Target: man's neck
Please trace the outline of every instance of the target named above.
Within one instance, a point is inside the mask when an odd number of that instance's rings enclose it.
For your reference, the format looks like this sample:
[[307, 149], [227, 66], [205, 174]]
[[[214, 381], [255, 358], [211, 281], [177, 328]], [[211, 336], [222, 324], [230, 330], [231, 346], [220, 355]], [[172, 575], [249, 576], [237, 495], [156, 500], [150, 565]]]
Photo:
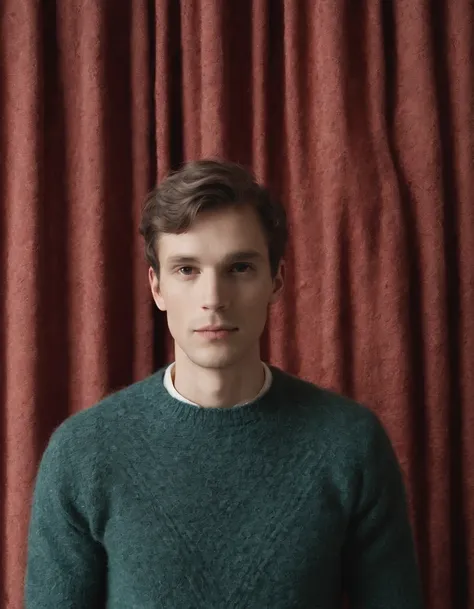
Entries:
[[250, 401], [256, 397], [264, 385], [265, 371], [258, 355], [234, 366], [222, 369], [208, 368], [203, 368], [194, 364], [183, 354], [176, 353], [176, 360], [172, 376], [175, 389], [186, 399], [203, 407], [218, 408], [232, 407], [236, 404]]

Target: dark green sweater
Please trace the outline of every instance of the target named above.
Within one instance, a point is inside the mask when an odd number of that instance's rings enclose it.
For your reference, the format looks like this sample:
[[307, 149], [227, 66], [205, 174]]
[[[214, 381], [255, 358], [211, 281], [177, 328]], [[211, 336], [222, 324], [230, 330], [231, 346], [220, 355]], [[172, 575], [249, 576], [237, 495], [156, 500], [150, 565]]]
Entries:
[[419, 579], [400, 468], [382, 425], [369, 409], [289, 375], [272, 366], [273, 382], [269, 392], [249, 405], [232, 409], [198, 408], [175, 399], [163, 387], [163, 369], [147, 379], [107, 397], [102, 402], [67, 419], [53, 434], [38, 471], [30, 526], [26, 580], [26, 609], [92, 609], [105, 606], [110, 609], [340, 609], [344, 589], [351, 600], [351, 607], [367, 609], [418, 609], [422, 606]]

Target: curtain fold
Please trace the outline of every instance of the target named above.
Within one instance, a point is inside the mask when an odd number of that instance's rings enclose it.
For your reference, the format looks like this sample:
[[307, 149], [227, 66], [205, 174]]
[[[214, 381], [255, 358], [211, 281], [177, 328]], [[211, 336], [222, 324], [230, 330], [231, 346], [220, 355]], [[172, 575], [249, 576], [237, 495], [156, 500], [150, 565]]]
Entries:
[[3, 0], [0, 6], [0, 350], [1, 433], [2, 449], [0, 520], [3, 529], [0, 568], [2, 607], [21, 608], [31, 492], [39, 460], [52, 431], [69, 415], [93, 404], [106, 394], [143, 377], [173, 357], [165, 318], [152, 307], [138, 226], [143, 196], [156, 181], [186, 160], [215, 155], [244, 164], [265, 181], [286, 206], [292, 236], [287, 255], [287, 283], [284, 300], [273, 308], [262, 344], [264, 355], [287, 371], [360, 400], [379, 414], [391, 437], [404, 470], [426, 597], [430, 609], [472, 609], [474, 602], [474, 259], [474, 8], [471, 0], [371, 0], [354, 4], [345, 0], [242, 0], [237, 3], [208, 0], [61, 1]]
[[31, 493], [38, 462], [52, 431], [63, 419], [117, 387], [127, 384], [152, 371], [153, 343], [151, 308], [138, 226], [142, 198], [152, 182], [154, 170], [150, 150], [154, 145], [149, 7], [146, 2], [104, 3], [98, 1], [40, 2], [14, 0], [1, 2], [0, 79], [0, 159], [2, 328], [1, 372], [2, 436], [1, 500], [2, 544], [1, 553], [2, 607], [21, 607], [26, 548], [26, 535]]

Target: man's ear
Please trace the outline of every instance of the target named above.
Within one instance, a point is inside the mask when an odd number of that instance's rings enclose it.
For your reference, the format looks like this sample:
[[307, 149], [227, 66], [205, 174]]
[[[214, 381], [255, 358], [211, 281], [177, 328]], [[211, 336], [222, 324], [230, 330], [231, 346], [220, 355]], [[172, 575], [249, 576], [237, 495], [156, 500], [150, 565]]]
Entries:
[[273, 284], [272, 293], [270, 300], [270, 304], [273, 304], [278, 301], [281, 296], [282, 292], [284, 288], [286, 268], [283, 260], [281, 260], [279, 264], [278, 270], [273, 280]]
[[159, 278], [153, 267], [149, 267], [148, 275], [150, 287], [154, 301], [159, 310], [164, 311], [166, 310], [166, 306], [160, 290]]

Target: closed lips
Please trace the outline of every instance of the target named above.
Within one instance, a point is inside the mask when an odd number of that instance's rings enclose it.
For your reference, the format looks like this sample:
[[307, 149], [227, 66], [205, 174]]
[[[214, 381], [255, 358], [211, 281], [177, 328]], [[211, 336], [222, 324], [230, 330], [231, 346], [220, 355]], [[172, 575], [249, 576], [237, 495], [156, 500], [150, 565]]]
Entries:
[[237, 328], [228, 326], [209, 326], [198, 329], [197, 332], [210, 332], [229, 331], [233, 331], [237, 330]]

